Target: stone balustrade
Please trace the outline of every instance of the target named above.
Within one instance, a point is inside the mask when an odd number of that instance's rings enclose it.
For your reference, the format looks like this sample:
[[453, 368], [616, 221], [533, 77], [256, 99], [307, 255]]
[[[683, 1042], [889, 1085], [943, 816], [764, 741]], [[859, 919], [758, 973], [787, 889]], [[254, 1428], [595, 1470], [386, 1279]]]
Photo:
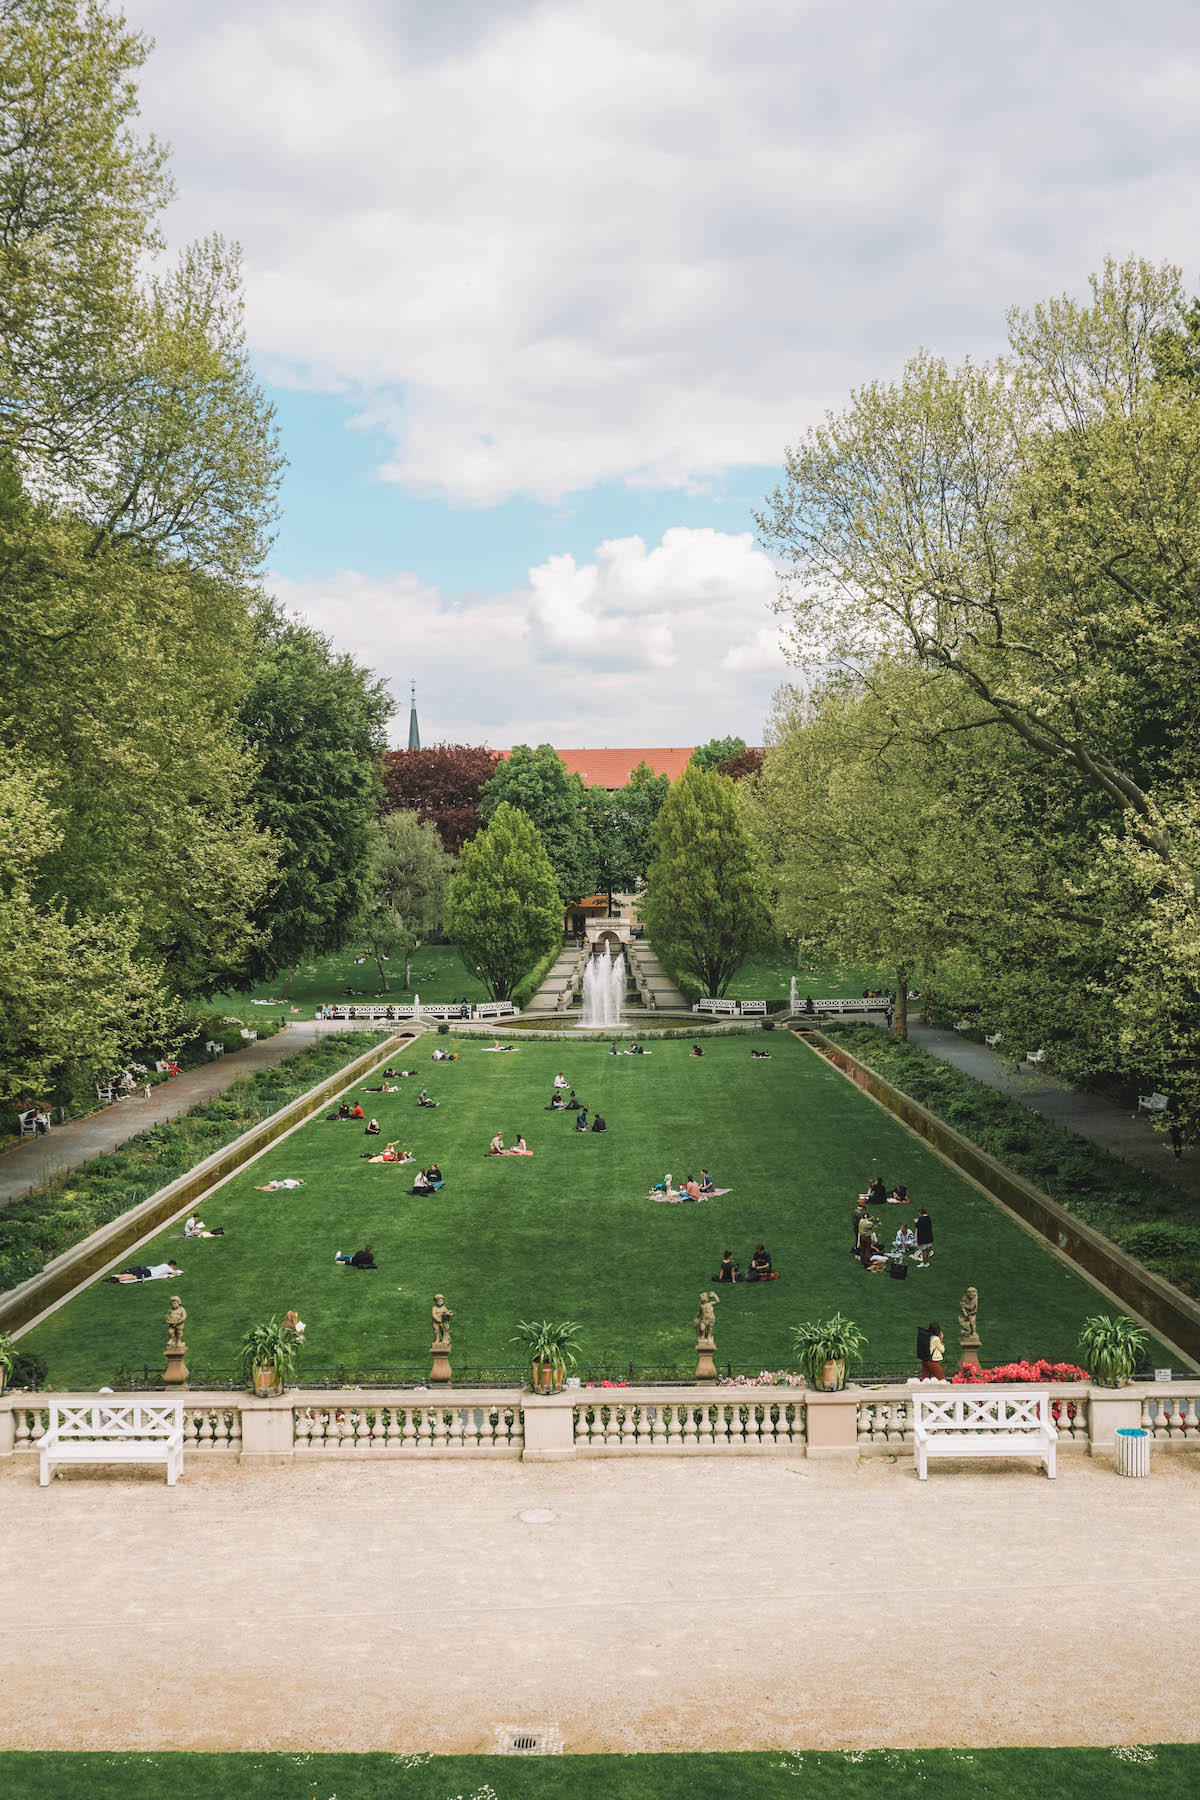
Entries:
[[[565, 1389], [555, 1396], [514, 1389], [293, 1390], [272, 1399], [183, 1389], [185, 1460], [197, 1455], [259, 1464], [319, 1458], [520, 1458], [531, 1461], [626, 1456], [718, 1454], [853, 1459], [865, 1455], [906, 1453], [912, 1447], [912, 1386], [856, 1387], [829, 1394], [788, 1387], [728, 1386], [707, 1384]], [[1200, 1376], [1110, 1390], [1082, 1384], [1048, 1384], [1061, 1449], [1111, 1456], [1118, 1428], [1141, 1425], [1161, 1450], [1200, 1448], [1200, 1381]], [[95, 1393], [18, 1394], [0, 1394], [0, 1457], [32, 1453], [49, 1424], [49, 1405], [94, 1403]]]

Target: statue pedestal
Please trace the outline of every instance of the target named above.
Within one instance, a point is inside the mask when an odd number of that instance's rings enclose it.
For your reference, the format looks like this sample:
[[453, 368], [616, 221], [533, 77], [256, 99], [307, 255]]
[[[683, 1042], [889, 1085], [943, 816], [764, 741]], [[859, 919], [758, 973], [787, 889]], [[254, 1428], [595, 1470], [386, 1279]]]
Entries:
[[708, 1340], [698, 1340], [696, 1345], [697, 1353], [697, 1360], [695, 1379], [699, 1381], [716, 1381], [719, 1376], [714, 1362], [715, 1342]]
[[979, 1366], [979, 1357], [978, 1352], [981, 1347], [981, 1341], [977, 1335], [972, 1334], [960, 1340], [960, 1365]]
[[181, 1343], [178, 1347], [168, 1347], [166, 1351], [167, 1366], [164, 1375], [164, 1384], [169, 1387], [187, 1385], [189, 1376], [185, 1361], [187, 1346]]
[[429, 1380], [434, 1383], [449, 1384], [452, 1380], [452, 1370], [448, 1358], [451, 1345], [448, 1339], [445, 1343], [435, 1343], [431, 1345], [431, 1353], [434, 1358]]

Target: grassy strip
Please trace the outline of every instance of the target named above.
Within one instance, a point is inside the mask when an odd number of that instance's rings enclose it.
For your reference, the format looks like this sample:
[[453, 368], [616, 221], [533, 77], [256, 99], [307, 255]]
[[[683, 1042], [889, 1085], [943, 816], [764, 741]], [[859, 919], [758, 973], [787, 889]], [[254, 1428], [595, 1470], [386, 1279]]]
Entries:
[[160, 1123], [128, 1140], [117, 1151], [100, 1156], [79, 1169], [66, 1171], [23, 1200], [14, 1202], [0, 1214], [0, 1293], [38, 1273], [54, 1257], [136, 1205], [384, 1039], [387, 1033], [350, 1032], [327, 1035], [278, 1065], [233, 1082], [219, 1097], [191, 1108], [177, 1120]]
[[0, 1753], [0, 1788], [10, 1800], [158, 1800], [167, 1793], [175, 1800], [402, 1800], [540, 1800], [550, 1796], [586, 1800], [695, 1800], [695, 1796], [720, 1796], [722, 1800], [764, 1800], [815, 1793], [837, 1800], [906, 1800], [917, 1792], [926, 1800], [960, 1800], [965, 1793], [1001, 1800], [1065, 1800], [1086, 1792], [1096, 1800], [1132, 1800], [1152, 1793], [1155, 1800], [1182, 1800], [1200, 1790], [1200, 1748], [1187, 1744], [1085, 1748], [820, 1752], [798, 1751], [571, 1756], [540, 1759], [412, 1754], [136, 1753], [76, 1752]]
[[1090, 1226], [1193, 1297], [1200, 1298], [1200, 1208], [1194, 1198], [1152, 1174], [1140, 1172], [1077, 1134], [1063, 1129], [916, 1046], [892, 1039], [871, 1026], [829, 1024], [823, 1029], [861, 1061], [983, 1149], [1017, 1171]]

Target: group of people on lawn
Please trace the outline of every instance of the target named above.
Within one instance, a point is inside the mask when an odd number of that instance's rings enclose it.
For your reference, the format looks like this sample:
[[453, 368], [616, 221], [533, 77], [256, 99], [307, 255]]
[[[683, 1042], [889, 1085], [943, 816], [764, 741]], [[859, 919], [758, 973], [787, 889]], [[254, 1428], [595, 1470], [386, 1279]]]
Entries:
[[912, 1225], [903, 1224], [897, 1229], [890, 1249], [884, 1250], [877, 1222], [869, 1210], [872, 1206], [912, 1204], [904, 1184], [897, 1184], [889, 1191], [878, 1173], [869, 1184], [866, 1193], [860, 1195], [852, 1219], [852, 1252], [867, 1272], [878, 1274], [890, 1269], [893, 1274], [907, 1275], [906, 1258], [919, 1267], [927, 1267], [933, 1252], [933, 1223], [926, 1209], [920, 1209]]

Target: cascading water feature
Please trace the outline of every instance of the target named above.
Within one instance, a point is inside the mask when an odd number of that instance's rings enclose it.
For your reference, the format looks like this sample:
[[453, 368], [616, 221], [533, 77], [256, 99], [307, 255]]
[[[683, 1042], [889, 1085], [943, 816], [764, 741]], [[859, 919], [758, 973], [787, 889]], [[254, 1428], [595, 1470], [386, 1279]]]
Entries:
[[582, 1027], [614, 1027], [620, 1024], [626, 984], [625, 958], [623, 950], [616, 955], [604, 953], [589, 956], [585, 969], [582, 988], [583, 1013], [580, 1023]]
[[789, 1009], [791, 1014], [797, 1013], [798, 991], [798, 982], [797, 977], [793, 975], [790, 982], [790, 990]]

